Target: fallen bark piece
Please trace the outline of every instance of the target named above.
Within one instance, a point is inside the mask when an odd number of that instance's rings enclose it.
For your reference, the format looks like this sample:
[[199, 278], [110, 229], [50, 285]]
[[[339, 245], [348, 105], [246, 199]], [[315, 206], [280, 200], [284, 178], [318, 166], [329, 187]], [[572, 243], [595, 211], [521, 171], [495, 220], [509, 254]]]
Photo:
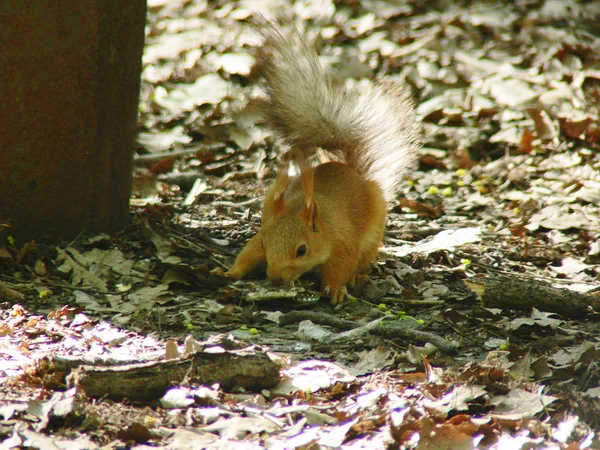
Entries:
[[530, 311], [534, 307], [540, 310], [557, 313], [571, 318], [588, 316], [593, 310], [600, 311], [600, 297], [555, 287], [548, 283], [537, 280], [503, 276], [472, 279], [465, 281], [466, 287], [477, 295], [483, 306], [490, 308], [501, 308]]
[[68, 380], [70, 385], [78, 385], [89, 397], [107, 397], [114, 400], [151, 401], [162, 397], [168, 388], [184, 381], [206, 384], [218, 383], [225, 391], [237, 387], [247, 390], [257, 391], [275, 386], [279, 380], [280, 364], [265, 351], [256, 350], [252, 347], [242, 350], [234, 350], [230, 351], [220, 348], [216, 352], [214, 347], [207, 351], [199, 352], [189, 356], [170, 360], [113, 367], [82, 366], [73, 370]]
[[130, 366], [134, 363], [138, 365], [141, 364], [161, 361], [165, 352], [155, 352], [137, 355], [110, 354], [104, 355], [84, 355], [76, 356], [55, 354], [50, 356], [43, 360], [45, 364], [51, 366], [54, 371], [70, 374], [72, 370], [82, 366], [107, 367], [124, 366]]

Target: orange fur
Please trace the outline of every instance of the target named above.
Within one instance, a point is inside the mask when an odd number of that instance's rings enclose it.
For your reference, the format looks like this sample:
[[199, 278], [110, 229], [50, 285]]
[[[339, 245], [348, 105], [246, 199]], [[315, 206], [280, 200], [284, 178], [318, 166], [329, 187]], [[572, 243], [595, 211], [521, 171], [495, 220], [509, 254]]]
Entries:
[[[266, 194], [260, 231], [244, 248], [227, 274], [236, 278], [242, 277], [259, 263], [267, 261], [267, 277], [275, 281], [293, 281], [309, 270], [319, 266], [323, 286], [335, 304], [342, 302], [346, 294], [346, 285], [353, 282], [357, 275], [366, 275], [376, 257], [383, 238], [388, 201], [396, 192], [400, 173], [414, 157], [417, 147], [416, 128], [411, 107], [400, 89], [373, 85], [349, 88], [331, 79], [324, 71], [315, 52], [305, 44], [298, 32], [271, 27], [265, 34], [265, 43], [258, 53], [254, 76], [263, 77], [268, 120], [292, 148], [281, 159], [276, 181]], [[300, 169], [300, 176], [290, 180], [288, 173], [289, 161], [294, 161]], [[312, 168], [307, 159], [314, 152], [318, 153], [320, 164]]]

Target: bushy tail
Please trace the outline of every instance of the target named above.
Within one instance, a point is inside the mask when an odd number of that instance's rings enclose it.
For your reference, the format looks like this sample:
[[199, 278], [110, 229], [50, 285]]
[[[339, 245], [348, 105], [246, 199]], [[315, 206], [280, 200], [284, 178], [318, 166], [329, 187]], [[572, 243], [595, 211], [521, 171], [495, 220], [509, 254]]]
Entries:
[[354, 167], [360, 175], [379, 184], [388, 200], [395, 195], [402, 170], [416, 157], [418, 126], [415, 120], [411, 103], [399, 87], [368, 84], [345, 85], [326, 74], [314, 50], [306, 44], [299, 32], [294, 29], [281, 29], [271, 25], [264, 33], [264, 45], [257, 53], [257, 61], [253, 73], [261, 78], [266, 96], [266, 115], [273, 127], [290, 146], [309, 152], [321, 148], [327, 151], [333, 159], [340, 159]]

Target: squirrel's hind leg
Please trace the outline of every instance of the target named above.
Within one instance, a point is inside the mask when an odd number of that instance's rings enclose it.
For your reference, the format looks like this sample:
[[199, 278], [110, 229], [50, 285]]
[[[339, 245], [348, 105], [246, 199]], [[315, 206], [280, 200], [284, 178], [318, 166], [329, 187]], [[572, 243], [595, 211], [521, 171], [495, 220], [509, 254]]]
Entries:
[[364, 284], [365, 284], [370, 281], [370, 277], [368, 272], [362, 273], [364, 272], [358, 272], [354, 274], [353, 275], [349, 283], [354, 289], [358, 285], [360, 289]]
[[341, 304], [347, 295], [347, 290], [346, 286], [353, 278], [357, 266], [358, 258], [358, 250], [345, 248], [335, 250], [327, 261], [321, 267], [321, 277], [325, 292], [328, 293], [333, 304]]
[[358, 264], [356, 272], [356, 276], [359, 277], [363, 275], [368, 276], [372, 269], [372, 263], [377, 260], [379, 253], [379, 249], [382, 243], [373, 241], [373, 242], [366, 245], [362, 250], [360, 255]]
[[382, 244], [380, 243], [375, 244], [369, 244], [361, 250], [361, 252], [357, 268], [350, 281], [350, 285], [355, 288], [357, 285], [360, 290], [370, 279], [369, 275], [372, 270], [372, 263], [377, 260], [379, 249]]

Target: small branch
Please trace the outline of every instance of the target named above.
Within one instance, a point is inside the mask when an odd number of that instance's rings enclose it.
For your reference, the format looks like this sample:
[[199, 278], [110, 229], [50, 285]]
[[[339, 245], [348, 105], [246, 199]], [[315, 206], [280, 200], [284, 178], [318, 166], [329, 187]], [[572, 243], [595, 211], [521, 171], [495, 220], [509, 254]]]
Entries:
[[[434, 345], [444, 353], [451, 354], [457, 352], [457, 345], [433, 333], [416, 329], [413, 324], [406, 321], [394, 320], [396, 321], [376, 324], [372, 327], [365, 328], [365, 333], [381, 336], [390, 339], [399, 338], [408, 340], [419, 343], [430, 343]], [[350, 330], [358, 328], [364, 325], [363, 324], [341, 319], [332, 315], [310, 311], [293, 311], [280, 317], [280, 325], [286, 325], [299, 322], [303, 320], [309, 320], [316, 324], [330, 326], [337, 329], [346, 330]]]
[[209, 154], [214, 152], [216, 148], [197, 147], [190, 149], [168, 152], [170, 151], [163, 152], [153, 153], [141, 155], [135, 155], [134, 160], [135, 164], [147, 164], [152, 163], [166, 159], [190, 156]]
[[583, 317], [589, 315], [592, 310], [600, 311], [600, 297], [555, 287], [548, 283], [542, 282], [537, 280], [503, 276], [471, 279], [465, 282], [466, 287], [476, 294], [484, 306], [528, 311], [535, 307], [540, 310], [557, 313], [567, 317]]

